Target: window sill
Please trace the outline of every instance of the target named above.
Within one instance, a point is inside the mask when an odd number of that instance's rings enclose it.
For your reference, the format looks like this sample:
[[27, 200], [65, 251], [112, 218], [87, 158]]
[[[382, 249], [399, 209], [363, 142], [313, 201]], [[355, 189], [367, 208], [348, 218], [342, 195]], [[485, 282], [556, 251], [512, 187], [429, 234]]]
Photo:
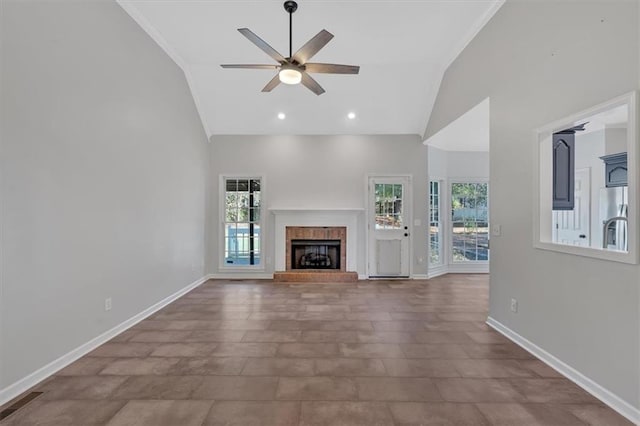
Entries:
[[638, 262], [637, 258], [632, 252], [623, 252], [603, 250], [589, 247], [573, 246], [539, 241], [539, 242], [534, 243], [534, 248], [538, 249], [568, 254], [578, 256], [598, 259], [608, 261], [631, 264], [637, 264]]

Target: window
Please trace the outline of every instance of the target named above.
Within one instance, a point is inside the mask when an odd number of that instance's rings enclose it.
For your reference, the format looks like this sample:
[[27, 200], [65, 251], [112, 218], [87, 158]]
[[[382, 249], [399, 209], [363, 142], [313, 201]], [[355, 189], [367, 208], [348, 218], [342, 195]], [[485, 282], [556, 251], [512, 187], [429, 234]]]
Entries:
[[440, 214], [440, 206], [441, 198], [440, 189], [441, 185], [440, 181], [433, 180], [429, 182], [429, 264], [433, 266], [442, 264], [442, 240]]
[[467, 262], [488, 261], [489, 256], [488, 207], [488, 184], [480, 182], [465, 182], [461, 183], [452, 183], [451, 188], [452, 230], [451, 236], [452, 246], [452, 262]]
[[403, 196], [402, 192], [403, 184], [385, 183], [375, 183], [375, 230], [386, 229], [401, 229], [403, 225], [402, 210], [402, 204]]
[[242, 267], [261, 265], [261, 178], [239, 178], [223, 177], [224, 199], [224, 266]]
[[536, 180], [534, 223], [534, 244], [537, 248], [628, 263], [637, 263], [638, 250], [637, 231], [638, 216], [636, 194], [637, 97], [635, 92], [614, 99], [545, 126], [537, 131]]

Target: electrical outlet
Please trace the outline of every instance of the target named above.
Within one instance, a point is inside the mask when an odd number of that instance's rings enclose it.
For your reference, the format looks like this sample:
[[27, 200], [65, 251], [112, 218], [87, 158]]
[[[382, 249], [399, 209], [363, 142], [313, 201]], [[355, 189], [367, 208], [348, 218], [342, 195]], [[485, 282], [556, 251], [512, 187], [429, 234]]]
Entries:
[[511, 300], [510, 309], [512, 312], [517, 313], [518, 309], [518, 303], [517, 299], [513, 298]]
[[494, 224], [491, 229], [493, 237], [494, 236], [501, 236], [501, 225], [499, 224]]
[[106, 297], [104, 304], [105, 311], [110, 311], [112, 308], [112, 301], [111, 297], [107, 298]]

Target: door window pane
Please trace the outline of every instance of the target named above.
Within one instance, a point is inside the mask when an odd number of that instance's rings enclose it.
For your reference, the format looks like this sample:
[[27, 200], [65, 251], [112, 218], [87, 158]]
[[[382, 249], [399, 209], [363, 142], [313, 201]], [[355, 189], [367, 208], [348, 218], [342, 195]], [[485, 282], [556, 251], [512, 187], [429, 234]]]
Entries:
[[403, 194], [403, 184], [386, 184], [375, 184], [375, 226], [377, 230], [384, 229], [394, 229], [392, 230], [402, 229], [403, 225], [402, 200]]
[[451, 189], [452, 227], [452, 253], [454, 262], [487, 261], [489, 257], [488, 208], [488, 183], [453, 183]]

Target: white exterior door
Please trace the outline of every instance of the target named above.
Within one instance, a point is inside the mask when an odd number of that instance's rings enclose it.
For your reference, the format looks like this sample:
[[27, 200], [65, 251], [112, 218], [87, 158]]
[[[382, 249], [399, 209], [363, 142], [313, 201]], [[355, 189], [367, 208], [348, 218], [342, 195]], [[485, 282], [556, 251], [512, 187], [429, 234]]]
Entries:
[[554, 242], [562, 244], [590, 247], [590, 168], [579, 169], [575, 171], [574, 200], [574, 210], [559, 210], [553, 211], [553, 232]]
[[410, 214], [411, 210], [410, 201], [410, 176], [401, 177], [370, 177], [368, 184], [369, 198], [368, 207], [368, 240], [369, 248], [368, 273], [370, 277], [410, 277]]

